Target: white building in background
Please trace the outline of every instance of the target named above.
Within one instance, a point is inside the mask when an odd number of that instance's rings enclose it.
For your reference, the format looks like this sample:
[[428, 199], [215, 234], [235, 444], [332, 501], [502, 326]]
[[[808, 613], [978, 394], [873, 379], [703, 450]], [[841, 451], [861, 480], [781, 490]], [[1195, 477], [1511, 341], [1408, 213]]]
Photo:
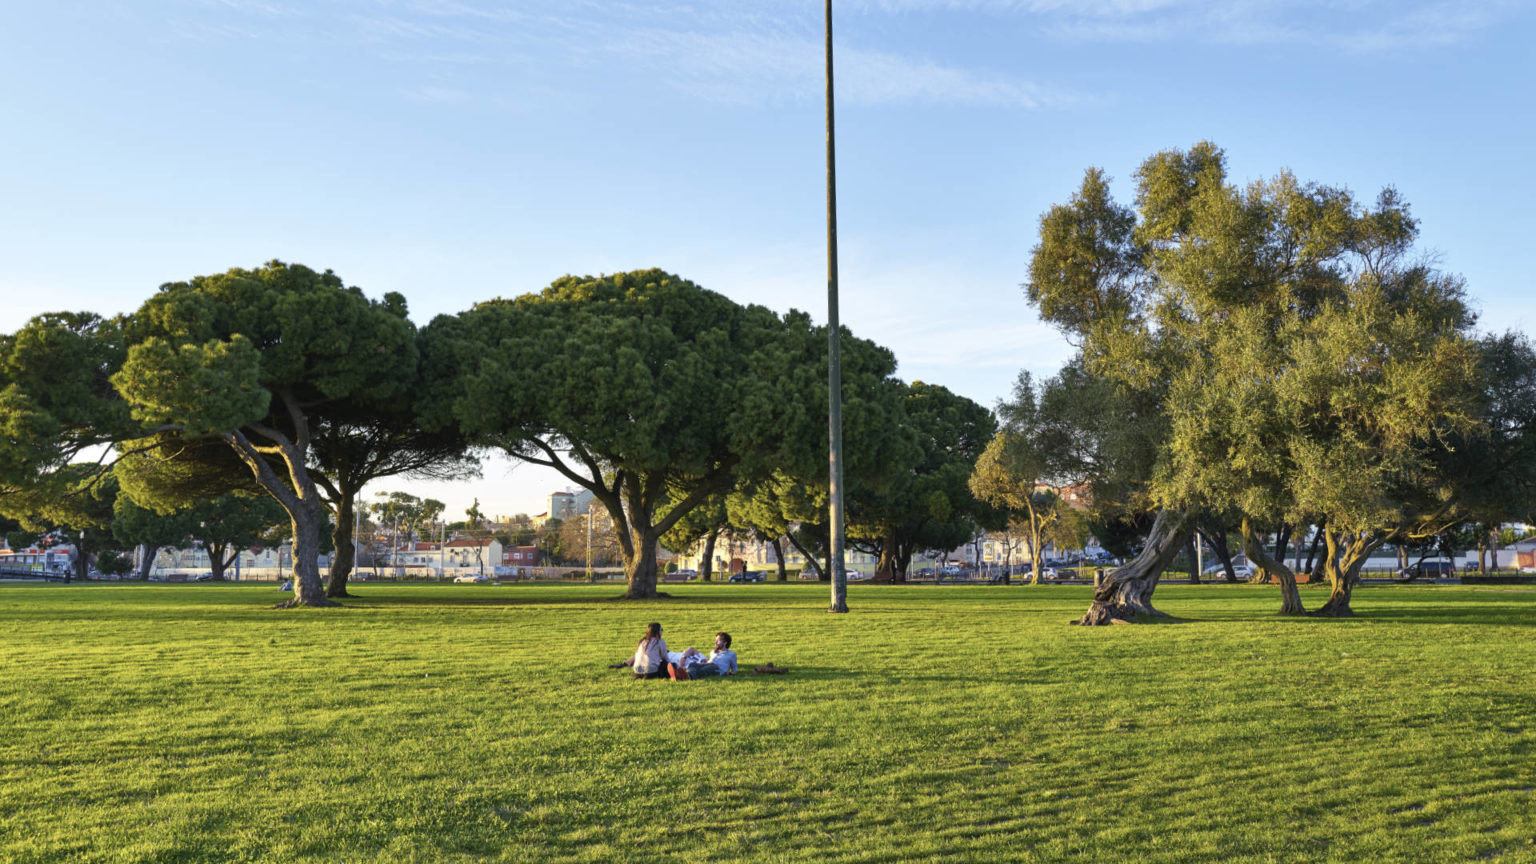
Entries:
[[[286, 543], [279, 547], [258, 549], [241, 549], [236, 560], [226, 566], [226, 577], [246, 579], [278, 579], [293, 566], [291, 546]], [[212, 571], [209, 552], [199, 544], [185, 549], [162, 547], [158, 550], [148, 575], [152, 579], [178, 579], [198, 576]], [[320, 555], [319, 565], [323, 573], [330, 565], [331, 555]]]
[[591, 506], [593, 499], [592, 491], [583, 489], [579, 491], [568, 489], [551, 493], [548, 499], [548, 510], [543, 516], [545, 520], [552, 519], [558, 519], [563, 522], [576, 517], [585, 515]]
[[1032, 561], [1029, 545], [1022, 536], [1010, 536], [1000, 533], [987, 534], [982, 543], [981, 560], [983, 564], [1026, 564]]
[[75, 547], [69, 544], [58, 544], [50, 547], [32, 546], [20, 549], [0, 548], [0, 569], [41, 573], [62, 573], [73, 569], [76, 552]]
[[[713, 572], [726, 573], [741, 569], [749, 571], [777, 571], [778, 563], [773, 547], [769, 542], [747, 539], [735, 539], [723, 533], [715, 544]], [[877, 557], [849, 548], [845, 550], [845, 567], [866, 576], [872, 575], [878, 562]], [[679, 568], [699, 571], [703, 562], [704, 541], [700, 541], [694, 547], [674, 556]], [[798, 574], [809, 566], [805, 558], [785, 539], [780, 543], [785, 557], [785, 567], [793, 574]]]
[[483, 565], [484, 572], [488, 574], [502, 564], [503, 545], [495, 538], [473, 539], [465, 538], [448, 541], [443, 548], [443, 557], [445, 568], [478, 569]]
[[437, 568], [446, 562], [447, 556], [441, 544], [434, 542], [413, 542], [403, 545], [391, 553], [387, 552], [380, 556], [380, 564], [384, 567], [427, 568]]

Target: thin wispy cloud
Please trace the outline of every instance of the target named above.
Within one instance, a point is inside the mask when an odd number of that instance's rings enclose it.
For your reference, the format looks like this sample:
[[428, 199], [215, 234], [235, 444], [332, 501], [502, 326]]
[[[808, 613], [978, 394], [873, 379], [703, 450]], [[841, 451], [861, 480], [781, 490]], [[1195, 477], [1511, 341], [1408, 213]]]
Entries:
[[[176, 21], [173, 30], [187, 39], [256, 38], [262, 31], [286, 41], [311, 40], [368, 46], [379, 62], [422, 66], [422, 85], [399, 88], [412, 99], [445, 102], [465, 100], [429, 98], [433, 89], [484, 95], [588, 70], [596, 75], [620, 65], [629, 80], [708, 101], [747, 105], [813, 102], [821, 98], [821, 5], [810, 0], [766, 0], [750, 3], [685, 1], [642, 3], [607, 0], [321, 0], [301, 6], [276, 0], [188, 0], [189, 7], [205, 14]], [[1361, 53], [1437, 47], [1469, 41], [1512, 15], [1520, 0], [843, 0], [837, 60], [839, 98], [849, 105], [950, 105], [1030, 110], [1097, 102], [1100, 96], [1075, 88], [1060, 69], [1028, 70], [1014, 57], [946, 57], [941, 46], [889, 40], [891, 28], [912, 27], [912, 17], [930, 17], [947, 26], [966, 15], [979, 27], [1003, 27], [1045, 42], [1111, 44], [1305, 45]], [[450, 80], [465, 73], [466, 58], [474, 59], [474, 79]]]
[[[738, 103], [820, 99], [822, 85], [822, 44], [818, 41], [779, 34], [707, 34], [648, 29], [626, 34], [599, 53], [604, 62], [615, 59], [646, 66], [678, 88], [706, 98]], [[1048, 88], [1014, 78], [885, 52], [846, 48], [838, 51], [836, 75], [840, 97], [854, 104], [875, 105], [906, 104], [940, 104], [1030, 108], [1063, 104], [1083, 98], [1065, 88]]]
[[922, 103], [1031, 108], [1048, 107], [1083, 101], [1087, 97], [1064, 87], [1046, 87], [1024, 80], [949, 66], [930, 61], [917, 61], [887, 53], [854, 51], [841, 62], [850, 97], [856, 100], [873, 104]]
[[[653, 80], [694, 97], [730, 103], [753, 104], [820, 99], [822, 47], [818, 9], [807, 3], [726, 3], [522, 2], [511, 4], [457, 0], [376, 0], [370, 3], [315, 4], [302, 33], [288, 30], [286, 7], [263, 0], [195, 0], [199, 9], [221, 11], [245, 27], [268, 27], [284, 38], [346, 38], [347, 31], [360, 43], [374, 46], [379, 59], [423, 63], [434, 57], [493, 57], [498, 49], [532, 69], [541, 58], [549, 69], [603, 69], [622, 63], [632, 78]], [[1081, 101], [1083, 96], [1064, 85], [1038, 82], [1007, 69], [991, 69], [859, 42], [858, 37], [845, 35], [838, 44], [838, 95], [851, 105], [948, 104], [1025, 108], [1049, 107]]]
[[1494, 27], [1521, 7], [1518, 0], [865, 0], [852, 5], [864, 14], [973, 13], [1031, 22], [1050, 38], [1090, 43], [1159, 43], [1170, 42], [1248, 45], [1308, 45], [1361, 52], [1386, 51], [1461, 43]]

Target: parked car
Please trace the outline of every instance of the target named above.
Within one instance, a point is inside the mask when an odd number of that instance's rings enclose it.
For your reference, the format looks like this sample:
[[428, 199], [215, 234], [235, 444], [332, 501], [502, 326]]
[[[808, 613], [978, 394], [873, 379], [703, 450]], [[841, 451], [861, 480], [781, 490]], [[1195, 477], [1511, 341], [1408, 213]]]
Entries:
[[1402, 579], [1421, 578], [1433, 579], [1454, 576], [1456, 572], [1454, 562], [1442, 561], [1422, 561], [1415, 567], [1400, 569], [1397, 573], [1398, 578]]
[[481, 574], [470, 574], [456, 577], [453, 581], [455, 583], [486, 583], [490, 581], [488, 576]]
[[[1234, 560], [1233, 565], [1233, 571], [1236, 578], [1241, 580], [1252, 578], [1254, 570], [1250, 564], [1244, 560]], [[1206, 567], [1202, 572], [1202, 578], [1225, 578], [1225, 567], [1218, 562]]]
[[759, 572], [738, 572], [730, 576], [728, 581], [732, 583], [739, 583], [762, 582], [766, 582], [766, 574]]

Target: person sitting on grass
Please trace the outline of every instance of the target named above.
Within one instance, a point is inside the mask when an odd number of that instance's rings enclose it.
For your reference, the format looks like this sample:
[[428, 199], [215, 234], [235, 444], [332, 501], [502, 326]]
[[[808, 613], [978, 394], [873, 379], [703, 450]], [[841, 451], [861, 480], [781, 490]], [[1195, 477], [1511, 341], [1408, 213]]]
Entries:
[[714, 649], [707, 659], [696, 649], [690, 647], [675, 658], [669, 657], [669, 672], [675, 680], [685, 680], [732, 675], [737, 672], [737, 655], [730, 647], [732, 639], [728, 633], [721, 631], [715, 635]]
[[632, 657], [616, 665], [622, 667], [626, 666], [631, 668], [632, 676], [637, 679], [644, 678], [650, 679], [666, 677], [669, 653], [665, 642], [662, 638], [662, 629], [660, 624], [654, 622], [648, 625], [645, 636], [637, 643], [636, 651]]

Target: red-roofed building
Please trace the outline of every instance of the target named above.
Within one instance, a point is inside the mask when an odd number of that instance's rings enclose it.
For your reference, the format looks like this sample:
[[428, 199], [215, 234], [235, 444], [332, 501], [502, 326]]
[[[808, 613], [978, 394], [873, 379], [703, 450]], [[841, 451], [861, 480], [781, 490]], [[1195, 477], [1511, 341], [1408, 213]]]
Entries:
[[488, 572], [501, 565], [503, 554], [502, 544], [493, 538], [476, 539], [462, 538], [447, 542], [445, 546], [446, 567], [483, 567]]

